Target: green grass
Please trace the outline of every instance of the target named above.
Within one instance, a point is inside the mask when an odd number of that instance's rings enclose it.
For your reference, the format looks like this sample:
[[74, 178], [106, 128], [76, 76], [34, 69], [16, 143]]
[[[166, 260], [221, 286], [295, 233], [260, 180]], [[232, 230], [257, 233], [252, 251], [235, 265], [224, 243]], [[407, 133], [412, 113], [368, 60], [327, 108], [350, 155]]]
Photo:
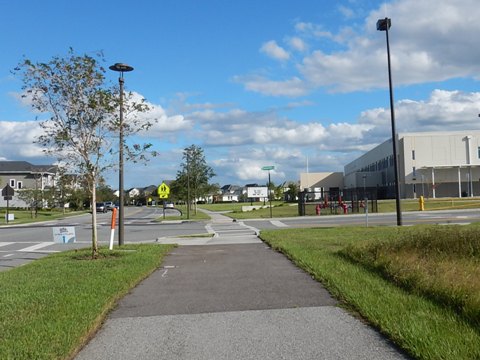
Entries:
[[[261, 237], [274, 248], [280, 250], [326, 286], [334, 296], [342, 301], [344, 305], [359, 314], [411, 355], [419, 359], [480, 359], [480, 329], [469, 322], [461, 314], [432, 297], [423, 296], [409, 288], [400, 286], [390, 279], [386, 278], [370, 267], [354, 262], [343, 255], [351, 245], [360, 246], [365, 243], [385, 242], [395, 242], [401, 236], [410, 236], [422, 228], [349, 227], [343, 228], [292, 229], [261, 232]], [[479, 278], [471, 281], [479, 282]]]
[[112, 251], [102, 248], [99, 259], [91, 260], [91, 249], [58, 253], [35, 261], [24, 266], [0, 273], [0, 359], [63, 359], [71, 357], [98, 328], [107, 314], [121, 297], [159, 266], [163, 257], [172, 247], [167, 245], [125, 245], [120, 249], [116, 248]]
[[[9, 225], [16, 224], [23, 224], [27, 223], [47, 221], [54, 220], [66, 217], [78, 215], [86, 213], [86, 211], [66, 211], [64, 215], [63, 210], [39, 210], [36, 217], [32, 217], [31, 211], [27, 210], [15, 210], [9, 209], [9, 214], [14, 214], [14, 221], [9, 221]], [[8, 224], [5, 222], [6, 209], [4, 208], [0, 210], [0, 225]]]
[[463, 317], [474, 326], [480, 329], [480, 230], [479, 226], [462, 227], [458, 226], [444, 227], [433, 227], [425, 227], [422, 231], [410, 231], [406, 232], [396, 240], [369, 241], [351, 245], [342, 251], [343, 255], [363, 265], [376, 271], [387, 279], [408, 290], [428, 298], [453, 310]]
[[[230, 203], [226, 203], [204, 204], [199, 204], [198, 207], [211, 211], [218, 212], [223, 212], [227, 211], [232, 212], [242, 212], [241, 208], [246, 205], [250, 205], [250, 202], [246, 203], [240, 202], [242, 203], [236, 202], [232, 202]], [[260, 203], [255, 203], [255, 202], [252, 204], [256, 205], [260, 205]], [[261, 204], [263, 205], [263, 201]]]
[[[250, 202], [245, 203], [230, 203], [208, 204], [199, 205], [199, 207], [210, 211], [219, 212], [227, 212], [223, 215], [236, 219], [268, 218], [270, 218], [270, 209], [267, 202], [264, 208], [254, 210], [245, 212], [242, 211], [242, 206], [251, 206]], [[285, 203], [281, 201], [272, 201], [272, 217], [293, 217], [298, 216], [298, 208], [297, 204]], [[254, 202], [253, 206], [264, 206], [264, 202]]]
[[[425, 211], [438, 210], [448, 210], [463, 209], [480, 208], [480, 198], [445, 198], [435, 199], [429, 198], [431, 199], [425, 199]], [[396, 212], [396, 207], [395, 200], [378, 200], [378, 212]], [[419, 211], [419, 199], [405, 199], [401, 201], [401, 205], [402, 211]]]

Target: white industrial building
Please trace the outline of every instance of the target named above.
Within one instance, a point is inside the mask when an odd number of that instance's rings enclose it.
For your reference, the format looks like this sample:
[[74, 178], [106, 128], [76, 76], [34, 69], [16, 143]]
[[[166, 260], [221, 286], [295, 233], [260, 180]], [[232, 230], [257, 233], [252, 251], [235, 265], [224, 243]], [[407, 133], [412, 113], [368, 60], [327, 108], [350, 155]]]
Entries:
[[[480, 196], [480, 131], [457, 131], [453, 132], [436, 132], [402, 133], [398, 134], [397, 146], [399, 173], [400, 194], [401, 198], [414, 198], [421, 195], [428, 197], [447, 197]], [[379, 145], [344, 167], [344, 189], [377, 188], [379, 198], [395, 198], [392, 139], [390, 139]]]

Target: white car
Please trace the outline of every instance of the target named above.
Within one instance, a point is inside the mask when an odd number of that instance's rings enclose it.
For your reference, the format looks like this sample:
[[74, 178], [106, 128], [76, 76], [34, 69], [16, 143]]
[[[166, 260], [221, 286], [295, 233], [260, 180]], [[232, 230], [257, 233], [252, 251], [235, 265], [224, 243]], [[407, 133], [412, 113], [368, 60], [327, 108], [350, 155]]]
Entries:
[[113, 209], [117, 207], [116, 206], [113, 202], [109, 201], [111, 202], [106, 202], [104, 203], [107, 210], [109, 211], [113, 211]]

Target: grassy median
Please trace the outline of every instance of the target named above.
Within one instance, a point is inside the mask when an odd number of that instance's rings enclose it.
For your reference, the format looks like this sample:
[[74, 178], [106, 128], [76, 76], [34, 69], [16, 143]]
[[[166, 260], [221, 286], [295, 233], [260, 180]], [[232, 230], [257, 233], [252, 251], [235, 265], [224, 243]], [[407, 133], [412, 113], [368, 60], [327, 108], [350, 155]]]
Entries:
[[[64, 211], [56, 209], [48, 210], [38, 210], [36, 216], [35, 213], [29, 210], [10, 209], [8, 214], [13, 214], [14, 220], [7, 223], [10, 225], [14, 225], [31, 223], [36, 222], [51, 221], [73, 216], [80, 215], [87, 213], [87, 211], [74, 211], [68, 210]], [[6, 218], [6, 208], [0, 208], [0, 225], [7, 225]]]
[[346, 306], [359, 314], [412, 356], [419, 359], [480, 359], [480, 329], [479, 325], [480, 303], [479, 277], [480, 257], [479, 251], [480, 227], [474, 225], [465, 227], [428, 226], [403, 228], [385, 227], [362, 228], [358, 227], [274, 230], [261, 232], [261, 237], [274, 248], [281, 251], [320, 281]]
[[24, 266], [0, 273], [0, 359], [66, 359], [71, 357], [97, 330], [108, 313], [115, 305], [116, 301], [125, 295], [132, 288], [159, 266], [165, 254], [171, 249], [171, 245], [126, 245], [111, 251], [101, 247], [99, 259], [91, 260], [91, 249], [64, 252], [55, 254], [35, 261]]

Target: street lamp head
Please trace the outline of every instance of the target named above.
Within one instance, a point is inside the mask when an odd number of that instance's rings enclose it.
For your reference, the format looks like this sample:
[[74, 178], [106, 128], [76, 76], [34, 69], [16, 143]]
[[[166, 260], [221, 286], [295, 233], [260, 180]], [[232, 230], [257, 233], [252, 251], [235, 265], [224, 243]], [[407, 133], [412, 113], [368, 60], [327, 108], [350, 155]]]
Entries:
[[133, 70], [134, 70], [134, 68], [126, 64], [120, 63], [115, 63], [115, 64], [110, 66], [109, 69], [114, 71], [121, 72], [129, 72]]
[[378, 32], [379, 31], [385, 31], [389, 29], [390, 29], [391, 25], [391, 19], [389, 18], [385, 18], [383, 19], [379, 19], [376, 24]]

